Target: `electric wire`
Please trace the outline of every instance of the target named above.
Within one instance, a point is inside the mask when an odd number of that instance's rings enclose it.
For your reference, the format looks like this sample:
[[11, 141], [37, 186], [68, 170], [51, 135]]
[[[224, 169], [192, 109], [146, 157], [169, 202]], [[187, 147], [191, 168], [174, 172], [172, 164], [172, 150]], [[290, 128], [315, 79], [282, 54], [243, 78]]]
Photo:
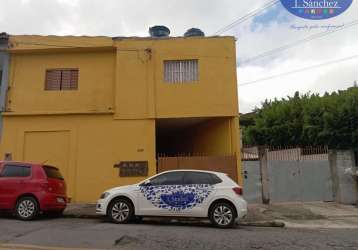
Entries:
[[245, 86], [250, 85], [255, 83], [269, 80], [283, 76], [285, 76], [293, 74], [298, 73], [309, 70], [313, 70], [312, 69], [321, 67], [338, 63], [351, 60], [358, 58], [358, 54], [352, 56], [338, 59], [336, 60], [330, 61], [323, 63], [305, 67], [303, 68], [297, 69], [292, 71], [286, 72], [279, 74], [266, 77], [251, 81], [242, 83], [243, 84], [239, 84], [239, 86]]
[[258, 55], [252, 57], [241, 62], [240, 64], [247, 64], [251, 62], [255, 61], [261, 58], [267, 57], [284, 51], [290, 49], [294, 47], [300, 46], [306, 43], [308, 43], [316, 39], [324, 37], [332, 34], [339, 31], [358, 25], [358, 19], [355, 20], [340, 28], [338, 28], [334, 30], [330, 30], [314, 34], [303, 39], [294, 42], [290, 44], [279, 47], [265, 52]]
[[233, 22], [221, 28], [214, 33], [214, 35], [219, 35], [225, 32], [230, 30], [236, 26], [237, 25], [259, 14], [263, 11], [275, 5], [280, 1], [278, 0], [273, 0], [269, 2], [268, 2], [262, 6], [256, 9], [251, 11], [245, 15], [237, 19]]

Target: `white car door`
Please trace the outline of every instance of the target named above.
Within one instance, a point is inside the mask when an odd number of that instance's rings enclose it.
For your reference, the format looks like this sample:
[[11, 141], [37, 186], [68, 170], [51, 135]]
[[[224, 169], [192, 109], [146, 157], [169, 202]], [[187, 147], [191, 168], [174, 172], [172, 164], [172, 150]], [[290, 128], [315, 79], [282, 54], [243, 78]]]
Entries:
[[139, 210], [138, 215], [167, 216], [182, 216], [205, 217], [208, 215], [206, 213], [209, 202], [215, 194], [214, 180], [211, 174], [202, 172], [188, 171], [176, 171], [174, 172], [164, 173], [151, 179], [149, 185], [142, 185], [138, 194]]
[[195, 197], [193, 201], [190, 205], [185, 211], [187, 216], [200, 217], [207, 217], [208, 208], [216, 193], [215, 184], [216, 184], [222, 181], [214, 175], [210, 173], [195, 171], [186, 171], [184, 177], [184, 188], [185, 192], [192, 193]]
[[137, 193], [138, 209], [138, 215], [161, 216], [166, 216], [181, 215], [180, 205], [184, 202], [180, 199], [185, 199], [182, 194], [184, 172], [180, 171], [175, 171], [161, 174], [152, 178], [149, 183], [140, 185], [139, 188], [139, 192]]

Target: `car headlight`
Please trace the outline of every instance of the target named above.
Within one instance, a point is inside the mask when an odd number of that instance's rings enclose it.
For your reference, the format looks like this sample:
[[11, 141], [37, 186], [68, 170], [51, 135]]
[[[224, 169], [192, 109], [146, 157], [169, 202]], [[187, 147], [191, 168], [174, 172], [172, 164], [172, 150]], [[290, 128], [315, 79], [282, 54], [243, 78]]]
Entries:
[[108, 197], [110, 194], [109, 192], [105, 192], [101, 194], [100, 199], [104, 199]]

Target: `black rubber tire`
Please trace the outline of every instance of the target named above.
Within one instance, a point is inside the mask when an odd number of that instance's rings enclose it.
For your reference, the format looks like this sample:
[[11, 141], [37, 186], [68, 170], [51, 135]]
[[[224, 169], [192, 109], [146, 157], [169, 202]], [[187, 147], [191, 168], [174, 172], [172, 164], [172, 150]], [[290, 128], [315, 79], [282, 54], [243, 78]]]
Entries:
[[[217, 227], [220, 228], [231, 228], [234, 226], [236, 218], [236, 215], [235, 210], [231, 204], [226, 202], [218, 202], [212, 206], [209, 212], [209, 218], [212, 224]], [[231, 211], [232, 217], [230, 222], [226, 225], [222, 225], [216, 222], [214, 218], [214, 212], [219, 206], [223, 206], [227, 208]]]
[[[15, 214], [17, 218], [21, 220], [28, 221], [35, 219], [38, 216], [39, 212], [39, 205], [36, 199], [32, 197], [28, 196], [30, 197], [23, 197], [18, 200], [16, 204], [15, 210]], [[30, 215], [26, 216], [20, 212], [20, 205], [25, 202], [26, 202], [33, 205], [34, 208], [32, 213]]]
[[[126, 224], [133, 220], [135, 216], [134, 215], [134, 208], [131, 202], [126, 199], [119, 198], [112, 200], [108, 208], [107, 212], [107, 216], [111, 222], [118, 224]], [[125, 219], [120, 221], [115, 218], [112, 212], [114, 207], [119, 203], [123, 203], [126, 204], [129, 210], [128, 215]]]
[[141, 224], [143, 221], [143, 217], [141, 216], [134, 216], [132, 220], [133, 222], [137, 224]]

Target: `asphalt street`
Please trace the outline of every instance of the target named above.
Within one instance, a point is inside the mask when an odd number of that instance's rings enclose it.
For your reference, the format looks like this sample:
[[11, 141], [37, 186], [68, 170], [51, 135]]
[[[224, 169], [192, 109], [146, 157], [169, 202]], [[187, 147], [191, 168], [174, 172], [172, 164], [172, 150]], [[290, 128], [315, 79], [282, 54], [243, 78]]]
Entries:
[[0, 249], [6, 244], [19, 244], [49, 247], [115, 249], [153, 249], [157, 250], [166, 249], [218, 249], [222, 250], [229, 249], [352, 249], [358, 249], [358, 230], [320, 230], [246, 227], [241, 226], [233, 229], [218, 229], [204, 223], [177, 222], [173, 223], [159, 223], [152, 221], [145, 221], [140, 223], [125, 225], [117, 225], [98, 219], [52, 218], [43, 218], [39, 220], [30, 222], [22, 222], [10, 217], [0, 217]]

